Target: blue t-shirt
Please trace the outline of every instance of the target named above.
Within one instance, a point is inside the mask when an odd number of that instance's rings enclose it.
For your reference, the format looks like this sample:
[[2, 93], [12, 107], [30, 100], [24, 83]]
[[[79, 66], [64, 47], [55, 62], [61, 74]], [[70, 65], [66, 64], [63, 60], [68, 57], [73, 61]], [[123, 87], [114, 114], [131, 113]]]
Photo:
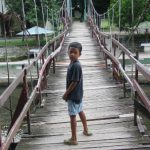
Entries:
[[73, 82], [78, 82], [75, 88], [70, 94], [68, 94], [67, 100], [71, 100], [78, 104], [82, 101], [83, 95], [83, 81], [82, 68], [80, 63], [77, 59], [77, 61], [75, 61], [69, 64], [71, 65], [68, 66], [67, 75], [67, 81], [66, 88], [68, 88], [72, 81]]

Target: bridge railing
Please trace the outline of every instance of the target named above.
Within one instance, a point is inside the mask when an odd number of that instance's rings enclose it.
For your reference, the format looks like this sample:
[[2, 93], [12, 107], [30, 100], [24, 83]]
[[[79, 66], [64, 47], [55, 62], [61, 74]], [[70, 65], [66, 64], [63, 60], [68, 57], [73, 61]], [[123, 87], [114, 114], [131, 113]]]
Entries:
[[[91, 16], [88, 16], [88, 23], [90, 27], [92, 32], [92, 36], [96, 39], [100, 47], [100, 48], [104, 54], [104, 58], [106, 63], [106, 68], [107, 66], [107, 62], [108, 58], [110, 61], [111, 59], [112, 65], [113, 78], [119, 82], [120, 82], [121, 84], [123, 79], [124, 95], [125, 97], [126, 87], [126, 83], [127, 81], [131, 88], [134, 93], [134, 116], [134, 120], [135, 126], [137, 123], [137, 110], [141, 111], [142, 113], [150, 118], [150, 101], [148, 97], [140, 85], [138, 81], [138, 74], [140, 71], [141, 75], [146, 79], [144, 80], [150, 81], [150, 71], [142, 64], [136, 59], [133, 53], [132, 53], [125, 47], [115, 38], [110, 35], [105, 34], [99, 30], [99, 29], [94, 21]], [[130, 60], [135, 67], [135, 78], [132, 77], [127, 74], [125, 68], [125, 55], [129, 57]], [[123, 59], [123, 63], [120, 62], [116, 56], [116, 48], [118, 48], [122, 51]], [[110, 50], [106, 45], [106, 40], [111, 40], [112, 42], [112, 49]]]
[[[39, 54], [37, 56], [28, 66], [24, 66], [23, 70], [20, 73], [0, 96], [0, 108], [4, 106], [7, 101], [8, 101], [12, 94], [14, 92], [18, 85], [22, 83], [22, 88], [16, 109], [12, 117], [12, 119], [9, 127], [7, 136], [3, 144], [0, 137], [0, 145], [2, 142], [2, 148], [0, 147], [3, 150], [7, 150], [9, 147], [18, 131], [25, 117], [27, 118], [28, 127], [28, 131], [29, 135], [31, 133], [30, 128], [30, 109], [32, 104], [35, 103], [41, 103], [42, 97], [42, 93], [40, 92], [46, 88], [47, 84], [47, 78], [51, 64], [53, 64], [53, 71], [55, 74], [55, 58], [61, 50], [64, 42], [64, 39], [67, 33], [69, 24], [70, 23], [70, 19], [67, 14], [66, 8], [63, 7], [65, 7], [65, 3], [63, 3], [62, 12], [62, 17], [61, 19], [64, 25], [63, 32], [52, 40], [46, 43], [46, 45], [41, 49]], [[28, 82], [28, 81], [27, 77], [30, 76], [32, 81], [32, 74], [31, 72], [33, 68], [34, 70], [36, 65], [37, 71], [37, 75], [38, 79], [37, 80], [37, 84], [33, 87], [32, 91], [29, 91]]]

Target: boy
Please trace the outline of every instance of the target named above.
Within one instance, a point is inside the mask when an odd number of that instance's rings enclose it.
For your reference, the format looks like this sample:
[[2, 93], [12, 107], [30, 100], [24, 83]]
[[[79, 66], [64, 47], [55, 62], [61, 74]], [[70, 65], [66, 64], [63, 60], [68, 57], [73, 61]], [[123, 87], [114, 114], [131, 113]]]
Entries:
[[77, 145], [76, 127], [76, 115], [79, 114], [81, 120], [83, 125], [83, 127], [84, 129], [83, 134], [87, 136], [93, 135], [92, 134], [88, 132], [86, 117], [82, 109], [82, 105], [83, 105], [82, 101], [83, 95], [83, 81], [82, 70], [80, 62], [78, 60], [79, 56], [80, 57], [82, 49], [82, 45], [81, 44], [77, 42], [74, 42], [70, 44], [68, 49], [68, 53], [70, 60], [70, 65], [68, 66], [67, 75], [66, 91], [63, 96], [63, 98], [68, 104], [68, 110], [70, 118], [71, 128], [72, 135], [70, 139], [66, 140], [64, 140], [64, 144], [71, 145]]

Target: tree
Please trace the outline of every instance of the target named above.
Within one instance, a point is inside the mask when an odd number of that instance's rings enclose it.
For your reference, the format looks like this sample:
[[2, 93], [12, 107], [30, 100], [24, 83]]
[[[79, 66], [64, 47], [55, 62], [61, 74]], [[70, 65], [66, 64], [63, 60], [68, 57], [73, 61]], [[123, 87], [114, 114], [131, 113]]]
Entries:
[[[130, 28], [138, 24], [138, 23], [143, 21], [146, 20], [150, 19], [150, 13], [149, 15], [150, 9], [150, 2], [146, 0], [135, 0], [133, 1], [134, 3], [134, 12], [133, 16], [132, 15], [132, 2], [131, 0], [120, 0], [121, 2], [121, 13], [120, 15], [119, 13], [119, 3], [115, 6], [114, 11], [114, 20], [116, 25], [119, 26], [119, 14], [120, 16], [121, 18], [121, 29], [123, 29], [127, 27]], [[112, 7], [116, 2], [116, 0], [111, 0], [110, 8], [112, 8]], [[135, 17], [134, 18], [134, 20], [132, 23], [132, 17]], [[111, 18], [112, 16], [112, 10], [111, 12]]]
[[[37, 13], [39, 25], [43, 25], [43, 17], [41, 11], [42, 13], [42, 4], [43, 6], [44, 14], [46, 17], [47, 13], [47, 8], [49, 11], [48, 10], [49, 14], [49, 17], [51, 17], [53, 12], [54, 14], [59, 10], [63, 0], [35, 0], [36, 1], [37, 9]], [[34, 7], [34, 0], [22, 0], [24, 1], [25, 12], [26, 16], [25, 20], [26, 18], [27, 27], [29, 27], [35, 25], [36, 25], [36, 13]], [[19, 1], [13, 0], [6, 0], [6, 5], [8, 6], [8, 10], [12, 12], [17, 12], [15, 13], [20, 14], [20, 17], [23, 21], [22, 6], [22, 1], [20, 0]]]
[[6, 31], [6, 36], [12, 36], [12, 33], [14, 30], [15, 27], [17, 31], [18, 30], [19, 30], [22, 23], [22, 22], [17, 14], [13, 12], [9, 12], [8, 10], [8, 12], [4, 14], [2, 13], [0, 13], [0, 17], [1, 27], [2, 28], [1, 33], [3, 37], [4, 35], [4, 26]]

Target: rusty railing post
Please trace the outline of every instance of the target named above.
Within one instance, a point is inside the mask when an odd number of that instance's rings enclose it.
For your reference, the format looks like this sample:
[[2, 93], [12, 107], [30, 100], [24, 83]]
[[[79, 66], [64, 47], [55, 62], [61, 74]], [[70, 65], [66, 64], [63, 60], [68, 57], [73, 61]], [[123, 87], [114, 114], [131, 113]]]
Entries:
[[[124, 95], [124, 99], [126, 96], [126, 83], [125, 85], [126, 81], [124, 76], [123, 79], [123, 85]], [[125, 69], [125, 52], [122, 52], [122, 59], [123, 57], [122, 61], [123, 65], [122, 63], [123, 66], [124, 71]]]
[[[134, 96], [134, 125], [137, 126], [137, 114], [136, 101], [138, 97], [138, 95], [137, 91], [135, 91]], [[135, 79], [138, 83], [138, 70], [136, 66], [135, 71]], [[137, 50], [136, 52], [136, 56], [135, 56], [138, 61], [139, 56], [137, 55], [139, 55]]]
[[[114, 52], [114, 56], [116, 56], [116, 46], [117, 48], [116, 43], [115, 45], [113, 41]], [[115, 33], [115, 38], [117, 41], [117, 35]]]
[[94, 28], [93, 23], [91, 28], [92, 30], [92, 38], [94, 38], [94, 30], [93, 32]]
[[[106, 70], [108, 68], [108, 64], [107, 59], [108, 58], [106, 54], [105, 53], [105, 58]], [[103, 36], [103, 45], [105, 49], [107, 49], [106, 46], [105, 36], [104, 38]]]
[[134, 126], [137, 126], [137, 111], [136, 104], [137, 96], [137, 92], [135, 90], [134, 101]]
[[104, 55], [105, 59], [106, 70], [107, 68], [108, 70], [108, 65], [107, 56], [104, 52], [105, 57]]
[[[23, 83], [25, 87], [26, 92], [25, 93], [28, 101], [28, 99], [29, 95], [28, 90], [27, 77], [26, 79], [27, 75], [27, 71], [25, 68], [24, 72]], [[27, 122], [28, 130], [28, 134], [31, 134], [31, 129], [30, 116], [30, 108], [27, 113]]]
[[[38, 59], [36, 63], [37, 74], [37, 78], [39, 78], [39, 70]], [[37, 58], [37, 53], [36, 56]]]
[[44, 60], [44, 54], [42, 54], [42, 65], [43, 65], [45, 61]]
[[30, 111], [28, 111], [27, 114], [27, 119], [28, 131], [29, 136], [31, 133], [31, 123], [30, 119], [31, 121], [30, 116]]
[[115, 65], [113, 61], [112, 62], [112, 75], [114, 81], [115, 79]]
[[[136, 66], [135, 73], [135, 79], [138, 83], [138, 70]], [[136, 50], [136, 55], [135, 57], [138, 61], [139, 55], [137, 51]]]
[[[55, 57], [53, 57], [53, 72], [55, 75]], [[53, 44], [53, 53], [55, 50], [55, 41]]]
[[50, 51], [51, 47], [49, 44], [48, 49], [48, 57], [50, 55]]
[[[42, 97], [41, 88], [40, 86], [39, 92], [40, 104], [41, 106], [42, 101]], [[43, 85], [42, 84], [42, 86], [43, 86]]]
[[103, 45], [105, 49], [107, 49], [106, 45], [106, 41], [105, 36], [103, 40]]

